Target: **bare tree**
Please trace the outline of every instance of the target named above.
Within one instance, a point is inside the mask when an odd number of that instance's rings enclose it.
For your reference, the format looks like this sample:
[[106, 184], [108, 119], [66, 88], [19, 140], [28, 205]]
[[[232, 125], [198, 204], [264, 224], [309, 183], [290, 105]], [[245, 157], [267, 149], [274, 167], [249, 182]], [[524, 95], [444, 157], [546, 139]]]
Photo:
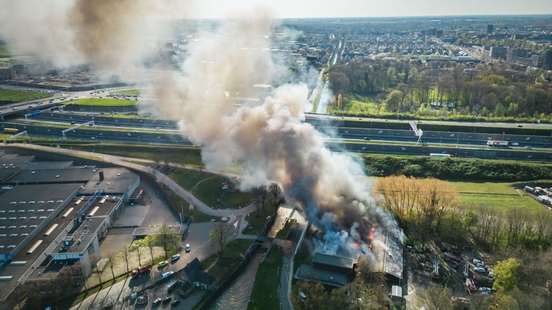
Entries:
[[122, 247], [121, 252], [126, 265], [126, 271], [128, 274], [129, 270], [129, 260], [130, 252], [128, 246], [126, 246], [126, 245]]
[[113, 252], [109, 252], [107, 256], [106, 266], [109, 267], [112, 274], [113, 279], [115, 278], [114, 271], [115, 264], [117, 260], [116, 254]]
[[268, 189], [274, 202], [278, 201], [277, 200], [277, 199], [281, 193], [281, 189], [280, 186], [276, 183], [271, 183]]
[[220, 248], [220, 251], [222, 254], [224, 245], [226, 244], [234, 232], [234, 227], [223, 223], [218, 223], [220, 224], [215, 225], [211, 231], [209, 235], [210, 240], [211, 244], [219, 244]]
[[138, 246], [136, 248], [136, 253], [139, 263], [140, 267], [142, 265], [141, 261], [141, 257], [143, 253], [143, 251], [142, 247]]
[[104, 268], [101, 268], [99, 261], [98, 263], [96, 263], [95, 267], [92, 272], [95, 274], [99, 281], [100, 287], [103, 283], [102, 282], [102, 274], [105, 269], [105, 265], [104, 264]]
[[417, 294], [419, 300], [422, 306], [429, 310], [443, 310], [452, 309], [450, 298], [451, 294], [450, 289], [445, 288], [433, 283], [430, 283], [426, 290], [420, 290]]

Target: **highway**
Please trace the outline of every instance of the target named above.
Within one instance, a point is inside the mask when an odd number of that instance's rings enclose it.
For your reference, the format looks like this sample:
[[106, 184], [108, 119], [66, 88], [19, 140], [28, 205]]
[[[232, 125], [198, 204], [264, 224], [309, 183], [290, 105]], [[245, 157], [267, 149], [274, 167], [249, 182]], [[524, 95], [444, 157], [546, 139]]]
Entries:
[[[110, 129], [132, 134], [124, 141], [135, 141], [133, 132], [138, 129], [155, 131], [155, 133], [137, 133], [136, 135], [150, 143], [163, 142], [189, 145], [189, 141], [174, 139], [179, 136], [177, 122], [170, 120], [164, 120], [108, 117], [100, 114], [90, 115], [84, 115], [79, 113], [61, 112], [52, 112], [46, 111], [37, 116], [29, 117], [29, 120], [44, 122], [54, 122], [69, 125], [73, 123], [78, 124], [94, 121], [96, 126], [102, 126], [113, 127]], [[462, 132], [425, 131], [421, 142], [429, 143], [476, 146], [486, 146], [487, 140], [500, 140], [519, 144], [513, 148], [533, 147], [552, 148], [552, 136], [497, 134]], [[346, 127], [338, 122], [321, 122], [317, 119], [309, 117], [306, 121], [310, 123], [321, 132], [331, 137], [354, 140], [415, 143], [418, 139], [408, 125], [404, 125], [402, 130], [390, 129]], [[114, 139], [121, 138], [121, 134], [117, 135], [113, 132], [92, 131], [81, 128], [66, 134], [68, 138], [90, 139], [93, 135], [96, 139]], [[46, 136], [55, 135], [61, 138], [61, 129], [46, 128], [41, 130], [33, 128], [32, 133]], [[21, 125], [14, 125], [3, 123], [3, 127], [15, 127], [22, 130]]]

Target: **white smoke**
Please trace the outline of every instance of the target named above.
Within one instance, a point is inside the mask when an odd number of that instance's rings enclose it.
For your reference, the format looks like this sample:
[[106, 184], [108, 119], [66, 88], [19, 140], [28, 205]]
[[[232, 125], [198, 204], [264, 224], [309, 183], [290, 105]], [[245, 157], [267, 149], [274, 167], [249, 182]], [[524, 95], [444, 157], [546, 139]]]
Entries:
[[254, 84], [272, 82], [272, 71], [282, 72], [269, 53], [274, 24], [267, 11], [257, 11], [255, 15], [239, 19], [233, 19], [221, 24], [217, 32], [190, 46], [188, 58], [182, 65], [184, 75], [170, 74], [156, 85], [155, 92], [159, 99], [159, 107], [178, 118], [181, 132], [195, 144], [203, 146], [202, 157], [208, 169], [223, 170], [239, 165], [245, 175], [256, 178], [276, 181], [282, 184], [285, 195], [302, 206], [308, 219], [317, 227], [325, 232], [325, 244], [330, 247], [341, 247], [356, 254], [368, 252], [369, 235], [372, 223], [378, 223], [373, 238], [378, 238], [382, 231], [397, 230], [397, 224], [391, 217], [373, 204], [369, 189], [357, 178], [365, 175], [362, 160], [349, 154], [331, 152], [326, 145], [326, 137], [309, 124], [303, 122], [305, 117], [305, 107], [309, 106], [307, 84], [285, 84], [274, 89], [266, 98], [255, 105], [234, 106], [234, 95], [238, 93], [247, 95]]

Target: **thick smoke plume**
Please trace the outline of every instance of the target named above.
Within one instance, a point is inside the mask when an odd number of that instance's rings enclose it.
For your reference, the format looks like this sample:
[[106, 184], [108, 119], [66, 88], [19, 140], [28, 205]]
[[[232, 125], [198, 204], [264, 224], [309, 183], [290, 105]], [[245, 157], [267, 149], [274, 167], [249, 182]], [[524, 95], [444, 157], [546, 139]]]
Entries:
[[324, 234], [326, 245], [339, 246], [356, 253], [367, 252], [372, 241], [380, 232], [398, 229], [395, 221], [387, 214], [374, 205], [362, 178], [365, 174], [362, 162], [349, 154], [331, 152], [326, 146], [325, 137], [309, 124], [302, 122], [305, 117], [305, 107], [309, 105], [308, 88], [305, 84], [295, 85], [286, 84], [275, 88], [260, 104], [235, 106], [233, 102], [236, 92], [246, 92], [256, 84], [273, 82], [271, 72], [277, 70], [269, 52], [273, 26], [270, 14], [256, 13], [256, 18], [234, 19], [220, 26], [219, 31], [188, 47], [190, 54], [182, 66], [184, 76], [172, 75], [158, 83], [155, 92], [163, 109], [178, 118], [182, 134], [198, 145], [203, 145], [203, 159], [209, 169], [222, 170], [239, 164], [245, 173], [255, 178], [276, 181], [283, 185], [284, 194], [301, 205], [307, 216]]
[[57, 69], [83, 64], [89, 65], [94, 69], [114, 72], [131, 68], [141, 68], [145, 57], [155, 46], [155, 35], [167, 30], [162, 20], [164, 16], [172, 16], [175, 10], [181, 12], [180, 17], [187, 17], [186, 10], [178, 10], [179, 6], [189, 5], [192, 1], [178, 2], [166, 0], [159, 1], [147, 0], [59, 0], [53, 1], [31, 0], [20, 1], [0, 0], [0, 37], [8, 42], [10, 49], [18, 55], [33, 55], [50, 62]]

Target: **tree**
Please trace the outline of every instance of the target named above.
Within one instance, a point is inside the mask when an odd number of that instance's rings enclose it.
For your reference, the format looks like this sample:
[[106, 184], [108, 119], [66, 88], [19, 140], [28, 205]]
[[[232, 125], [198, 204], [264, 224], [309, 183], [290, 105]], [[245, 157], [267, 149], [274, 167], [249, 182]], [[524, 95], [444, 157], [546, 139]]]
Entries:
[[[169, 258], [168, 257], [168, 252], [170, 248], [171, 245], [177, 246], [176, 245], [179, 241], [180, 243], [180, 236], [174, 232], [171, 228], [165, 225], [162, 225], [159, 230], [159, 231], [155, 236], [156, 241], [157, 239], [157, 244], [161, 246], [163, 248], [165, 255], [165, 259]], [[153, 261], [153, 256], [152, 259]]]
[[514, 258], [509, 258], [509, 259], [498, 262], [493, 270], [495, 277], [495, 281], [492, 287], [498, 291], [510, 291], [514, 289], [516, 284], [518, 281], [518, 270], [520, 266], [519, 262]]
[[129, 258], [130, 254], [129, 247], [125, 245], [125, 246], [122, 247], [121, 252], [126, 265], [126, 271], [128, 274], [129, 270]]
[[219, 223], [214, 226], [209, 235], [209, 237], [211, 244], [219, 244], [220, 248], [220, 252], [223, 253], [223, 248], [226, 243], [227, 243], [234, 232], [234, 227], [223, 223]]
[[444, 288], [431, 282], [425, 290], [420, 290], [417, 294], [418, 298], [422, 304], [419, 306], [424, 306], [428, 310], [443, 310], [452, 309], [450, 300], [451, 294], [450, 289]]
[[102, 268], [100, 263], [99, 262], [95, 264], [95, 267], [92, 272], [95, 274], [99, 281], [100, 287], [102, 284], [102, 274], [105, 269], [105, 264], [103, 268]]
[[388, 96], [385, 102], [386, 104], [386, 109], [389, 111], [394, 112], [399, 110], [401, 105], [402, 105], [402, 99], [404, 98], [404, 94], [401, 91], [397, 90], [393, 90]]
[[260, 208], [263, 208], [269, 198], [270, 191], [269, 190], [266, 185], [261, 185], [253, 190], [253, 195], [257, 200], [258, 205], [260, 205]]
[[152, 262], [153, 262], [154, 258], [153, 252], [153, 248], [155, 245], [156, 244], [155, 235], [149, 235], [144, 238], [144, 242], [147, 246], [149, 248]]
[[277, 199], [279, 196], [281, 192], [281, 190], [280, 186], [276, 183], [271, 183], [268, 189], [272, 197], [273, 201], [277, 201]]
[[112, 274], [113, 279], [115, 278], [114, 271], [115, 264], [117, 260], [116, 254], [113, 252], [109, 252], [107, 256], [106, 266], [109, 267]]
[[138, 246], [136, 246], [136, 253], [140, 267], [142, 265], [141, 260], [142, 255], [143, 251], [142, 247]]

